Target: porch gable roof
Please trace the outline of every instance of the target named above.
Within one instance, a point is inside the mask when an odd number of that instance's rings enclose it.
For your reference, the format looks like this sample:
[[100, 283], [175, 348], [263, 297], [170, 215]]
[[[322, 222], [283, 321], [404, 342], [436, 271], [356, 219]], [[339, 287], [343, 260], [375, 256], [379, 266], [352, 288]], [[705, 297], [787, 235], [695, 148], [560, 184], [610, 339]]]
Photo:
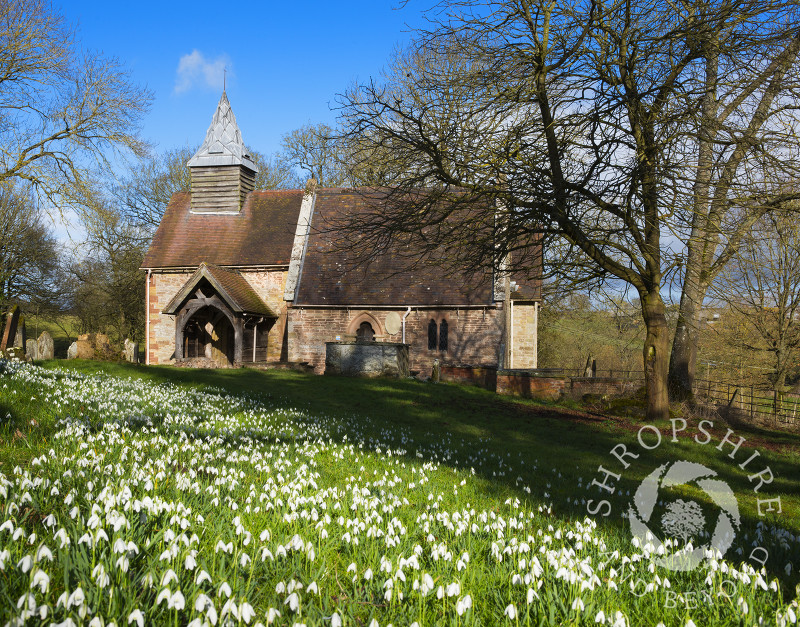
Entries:
[[202, 279], [206, 279], [232, 311], [238, 314], [254, 314], [272, 318], [278, 317], [258, 295], [253, 288], [239, 272], [203, 262], [165, 308], [162, 312], [169, 315], [174, 315], [178, 312], [182, 305], [191, 295]]

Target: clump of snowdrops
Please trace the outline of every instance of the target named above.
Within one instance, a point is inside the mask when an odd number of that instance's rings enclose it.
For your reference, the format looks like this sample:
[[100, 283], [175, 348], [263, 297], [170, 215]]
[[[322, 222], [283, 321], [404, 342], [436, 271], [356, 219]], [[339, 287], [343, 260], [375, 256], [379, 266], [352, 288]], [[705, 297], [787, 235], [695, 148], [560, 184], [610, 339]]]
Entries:
[[[280, 625], [601, 624], [610, 625], [795, 624], [799, 612], [796, 600], [784, 600], [779, 585], [761, 570], [712, 556], [692, 573], [674, 573], [655, 567], [656, 550], [651, 544], [633, 543], [600, 528], [590, 517], [557, 517], [545, 487], [520, 485], [517, 493], [494, 486], [487, 476], [515, 473], [506, 458], [460, 449], [456, 437], [418, 443], [401, 431], [386, 425], [384, 441], [365, 434], [366, 417], [336, 418], [314, 415], [264, 399], [128, 379], [4, 363], [1, 396], [12, 404], [23, 397], [45, 403], [57, 422], [50, 450], [25, 468], [0, 466], [0, 625]], [[778, 541], [796, 546], [797, 538], [783, 532]], [[541, 475], [552, 477], [556, 469], [542, 469]]]

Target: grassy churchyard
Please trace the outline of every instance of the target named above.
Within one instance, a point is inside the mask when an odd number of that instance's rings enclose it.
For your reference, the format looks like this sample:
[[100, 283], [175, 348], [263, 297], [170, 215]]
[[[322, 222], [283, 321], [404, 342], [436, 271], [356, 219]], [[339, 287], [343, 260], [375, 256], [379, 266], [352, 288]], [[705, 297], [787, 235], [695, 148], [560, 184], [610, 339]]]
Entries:
[[[501, 397], [477, 388], [403, 381], [318, 377], [283, 371], [224, 370], [204, 371], [91, 362], [52, 362], [36, 367], [2, 362], [0, 378], [0, 625], [296, 625], [550, 625], [711, 625], [792, 624], [797, 621], [800, 552], [800, 437], [679, 418], [661, 425]], [[635, 536], [634, 525], [655, 533]]]

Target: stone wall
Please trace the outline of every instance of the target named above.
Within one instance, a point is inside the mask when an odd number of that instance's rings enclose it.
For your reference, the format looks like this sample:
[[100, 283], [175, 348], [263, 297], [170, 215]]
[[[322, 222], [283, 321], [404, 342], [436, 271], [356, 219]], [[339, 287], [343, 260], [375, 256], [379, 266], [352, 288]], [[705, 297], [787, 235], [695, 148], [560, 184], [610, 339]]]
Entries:
[[408, 359], [408, 345], [398, 343], [376, 342], [340, 342], [326, 342], [326, 353], [325, 374], [337, 374], [341, 375], [373, 377], [382, 376], [405, 377], [409, 376]]
[[[175, 318], [161, 313], [167, 305], [194, 273], [192, 272], [153, 272], [150, 279], [149, 304], [149, 344], [148, 363], [153, 364], [172, 363], [174, 359], [175, 325]], [[280, 360], [286, 321], [286, 308], [283, 298], [283, 293], [286, 276], [286, 270], [271, 270], [269, 271], [242, 272], [242, 276], [252, 285], [256, 292], [273, 311], [280, 316], [270, 329], [268, 340], [267, 360]]]
[[[497, 353], [502, 337], [502, 311], [494, 306], [477, 309], [461, 309], [449, 308], [413, 310], [406, 318], [406, 342], [409, 346], [410, 370], [430, 374], [434, 358], [447, 362], [497, 365]], [[352, 325], [363, 319], [369, 319], [376, 333], [376, 339], [380, 341], [401, 342], [402, 330], [392, 335], [386, 332], [384, 322], [387, 314], [393, 311], [403, 316], [404, 310], [295, 307], [289, 309], [288, 340], [290, 361], [309, 362], [317, 373], [323, 373], [325, 365], [325, 343], [354, 339]], [[439, 324], [444, 318], [448, 323], [448, 351], [428, 350], [428, 324], [432, 318]]]

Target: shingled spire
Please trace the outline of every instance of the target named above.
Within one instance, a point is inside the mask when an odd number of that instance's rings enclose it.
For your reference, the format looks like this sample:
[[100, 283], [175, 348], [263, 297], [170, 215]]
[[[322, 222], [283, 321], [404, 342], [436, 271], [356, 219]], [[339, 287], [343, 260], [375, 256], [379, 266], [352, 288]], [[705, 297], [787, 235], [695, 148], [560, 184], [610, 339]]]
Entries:
[[204, 141], [199, 150], [188, 162], [192, 180], [191, 199], [192, 211], [200, 213], [236, 213], [240, 211], [248, 192], [253, 191], [255, 184], [255, 175], [259, 170], [248, 153], [227, 96], [224, 90]]

